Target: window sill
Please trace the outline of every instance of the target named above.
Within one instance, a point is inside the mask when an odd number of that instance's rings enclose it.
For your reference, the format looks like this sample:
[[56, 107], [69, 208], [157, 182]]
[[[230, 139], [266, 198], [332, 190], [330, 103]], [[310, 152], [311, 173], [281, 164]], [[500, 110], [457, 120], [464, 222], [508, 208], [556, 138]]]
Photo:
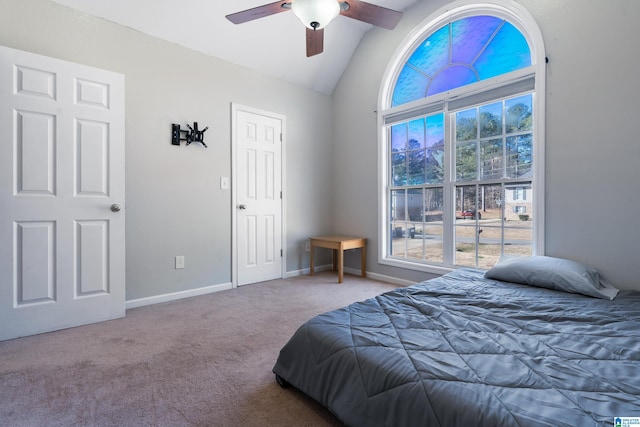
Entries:
[[462, 267], [451, 267], [411, 262], [399, 259], [391, 258], [382, 258], [378, 260], [380, 264], [416, 271], [424, 272], [434, 274], [442, 275], [450, 272]]

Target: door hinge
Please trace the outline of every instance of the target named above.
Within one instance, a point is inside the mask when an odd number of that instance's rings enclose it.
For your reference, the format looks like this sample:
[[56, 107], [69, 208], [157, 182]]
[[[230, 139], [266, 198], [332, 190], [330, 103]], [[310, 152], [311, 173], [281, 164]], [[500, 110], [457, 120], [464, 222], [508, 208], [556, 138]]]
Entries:
[[280, 195], [281, 200], [283, 197], [283, 193], [281, 190]]
[[283, 249], [281, 249], [280, 252], [280, 256], [283, 257]]
[[280, 142], [284, 141], [283, 140], [283, 135], [281, 132], [280, 137]]

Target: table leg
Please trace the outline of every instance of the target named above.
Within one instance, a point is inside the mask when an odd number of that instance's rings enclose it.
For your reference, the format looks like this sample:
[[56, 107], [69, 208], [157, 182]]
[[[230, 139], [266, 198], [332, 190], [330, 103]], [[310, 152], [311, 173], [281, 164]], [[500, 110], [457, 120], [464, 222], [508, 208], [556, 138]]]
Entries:
[[314, 245], [310, 245], [310, 275], [313, 276], [314, 274]]
[[366, 247], [364, 244], [361, 248], [361, 277], [365, 278], [366, 276]]
[[341, 242], [340, 247], [337, 251], [337, 255], [338, 261], [337, 259], [338, 269], [338, 283], [343, 283], [343, 272], [344, 274], [343, 267], [344, 255], [344, 251], [342, 243]]
[[331, 250], [332, 262], [332, 271], [336, 271], [338, 270], [337, 265], [337, 249], [333, 249]]

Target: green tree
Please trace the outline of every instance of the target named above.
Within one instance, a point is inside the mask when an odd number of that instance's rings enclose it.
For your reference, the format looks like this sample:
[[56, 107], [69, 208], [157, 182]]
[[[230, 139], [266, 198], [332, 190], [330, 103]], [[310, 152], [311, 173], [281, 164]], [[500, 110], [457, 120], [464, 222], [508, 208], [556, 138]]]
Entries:
[[506, 114], [506, 132], [509, 133], [525, 131], [532, 129], [533, 119], [531, 107], [523, 103], [518, 103], [508, 108]]

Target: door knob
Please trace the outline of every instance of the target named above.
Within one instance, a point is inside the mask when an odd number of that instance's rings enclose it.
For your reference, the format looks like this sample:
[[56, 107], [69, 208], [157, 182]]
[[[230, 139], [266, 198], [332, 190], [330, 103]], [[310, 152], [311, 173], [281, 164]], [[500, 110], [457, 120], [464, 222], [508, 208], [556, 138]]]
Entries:
[[114, 212], [119, 212], [121, 210], [121, 206], [118, 204], [115, 204], [111, 205], [111, 211]]
[[237, 207], [241, 210], [245, 210], [246, 209], [246, 205], [245, 204], [241, 204]]

